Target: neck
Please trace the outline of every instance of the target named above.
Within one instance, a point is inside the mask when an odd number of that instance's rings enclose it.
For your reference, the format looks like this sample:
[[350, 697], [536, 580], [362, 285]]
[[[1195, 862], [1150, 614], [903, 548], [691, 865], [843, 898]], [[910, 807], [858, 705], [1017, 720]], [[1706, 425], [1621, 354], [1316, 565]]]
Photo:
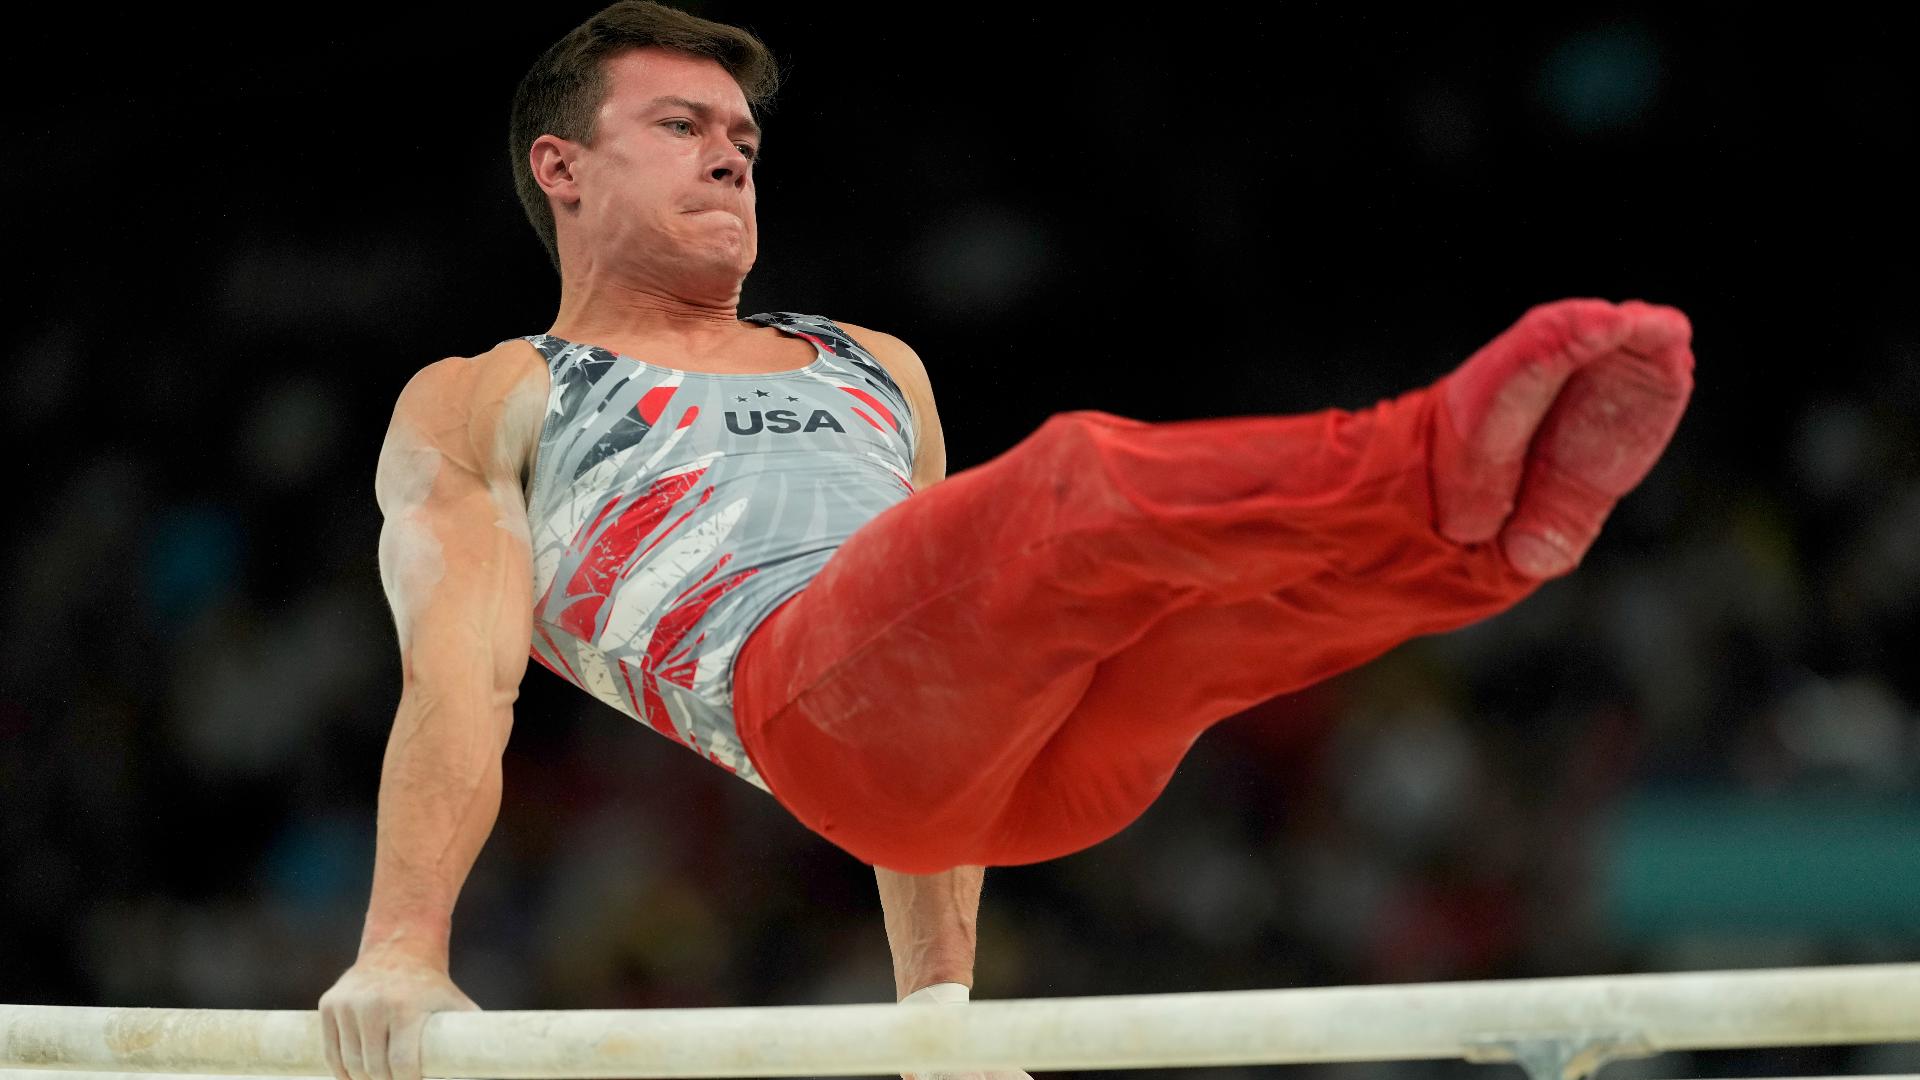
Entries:
[[698, 353], [741, 329], [738, 321], [739, 281], [735, 281], [730, 289], [677, 288], [649, 282], [620, 281], [590, 273], [563, 277], [559, 311], [548, 333], [570, 341], [585, 342], [625, 351], [647, 343], [674, 343], [686, 352]]

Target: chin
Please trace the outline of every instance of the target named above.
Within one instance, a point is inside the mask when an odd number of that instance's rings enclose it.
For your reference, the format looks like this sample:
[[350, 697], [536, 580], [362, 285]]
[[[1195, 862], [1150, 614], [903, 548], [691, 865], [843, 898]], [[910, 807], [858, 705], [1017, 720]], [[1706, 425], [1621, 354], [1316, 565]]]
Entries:
[[723, 274], [743, 278], [755, 263], [755, 253], [736, 246], [720, 248], [709, 248], [698, 253], [689, 253], [689, 261], [700, 268], [702, 273]]
[[703, 262], [687, 267], [685, 281], [698, 292], [712, 296], [737, 296], [752, 264], [742, 266], [734, 260]]

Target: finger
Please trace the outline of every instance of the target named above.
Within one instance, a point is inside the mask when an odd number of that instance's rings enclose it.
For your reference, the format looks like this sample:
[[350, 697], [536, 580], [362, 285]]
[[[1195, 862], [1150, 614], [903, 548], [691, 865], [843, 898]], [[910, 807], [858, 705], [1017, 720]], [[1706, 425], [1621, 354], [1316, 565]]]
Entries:
[[353, 1009], [343, 1009], [338, 1017], [337, 1029], [339, 1035], [341, 1060], [349, 1080], [370, 1080], [364, 1062], [356, 1017]]
[[328, 1009], [321, 1009], [321, 1032], [323, 1056], [330, 1072], [336, 1080], [351, 1080], [342, 1060], [338, 1027], [332, 1011]]
[[425, 1016], [416, 1020], [394, 1027], [390, 1036], [388, 1055], [392, 1080], [422, 1080], [421, 1054]]
[[360, 1013], [359, 1024], [360, 1042], [368, 1080], [390, 1080], [390, 1066], [388, 1056], [389, 1026], [389, 1016], [383, 1011], [376, 1014]]
[[1446, 378], [1437, 417], [1432, 459], [1436, 529], [1457, 543], [1474, 543], [1493, 538], [1515, 505], [1531, 440], [1569, 378], [1585, 364], [1618, 348], [1635, 324], [1615, 305], [1598, 299], [1570, 299], [1536, 306]]

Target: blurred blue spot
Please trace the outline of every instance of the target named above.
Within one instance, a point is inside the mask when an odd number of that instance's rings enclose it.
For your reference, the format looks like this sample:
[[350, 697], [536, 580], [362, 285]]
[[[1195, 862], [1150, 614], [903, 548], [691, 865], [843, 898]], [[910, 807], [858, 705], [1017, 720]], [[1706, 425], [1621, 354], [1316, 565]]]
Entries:
[[282, 906], [312, 913], [345, 903], [362, 901], [371, 884], [371, 867], [374, 836], [359, 820], [341, 817], [320, 817], [296, 820], [281, 831], [263, 857], [261, 871], [266, 890]]
[[1560, 44], [1544, 59], [1538, 88], [1544, 105], [1567, 128], [1585, 134], [1619, 131], [1638, 125], [1660, 94], [1663, 71], [1661, 49], [1649, 31], [1631, 23], [1578, 33]]
[[148, 598], [155, 616], [162, 622], [175, 625], [187, 623], [203, 608], [239, 582], [243, 531], [233, 512], [211, 506], [172, 509], [159, 523], [147, 548], [146, 577]]
[[1614, 941], [1640, 946], [1695, 934], [1722, 938], [1808, 936], [1839, 942], [1878, 935], [1914, 936], [1920, 926], [1920, 801], [1909, 795], [1888, 798], [1850, 794], [1763, 795], [1695, 790], [1665, 790], [1636, 793], [1614, 814], [1608, 836], [1597, 847], [1599, 905]]

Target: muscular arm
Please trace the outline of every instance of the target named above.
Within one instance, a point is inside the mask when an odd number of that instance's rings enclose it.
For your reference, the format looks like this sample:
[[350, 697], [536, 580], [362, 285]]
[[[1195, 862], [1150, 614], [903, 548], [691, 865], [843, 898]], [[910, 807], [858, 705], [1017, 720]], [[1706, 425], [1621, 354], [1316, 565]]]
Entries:
[[934, 983], [955, 982], [972, 987], [975, 952], [977, 915], [985, 868], [965, 865], [931, 875], [901, 874], [876, 866], [875, 872], [883, 910], [885, 928], [893, 960], [897, 1000]]
[[[894, 969], [898, 999], [934, 983], [957, 982], [972, 987], [977, 915], [985, 868], [965, 865], [932, 875], [901, 874], [878, 866], [874, 867]], [[945, 478], [947, 460], [943, 433], [926, 369], [917, 354], [897, 337], [844, 322], [838, 324], [885, 367], [906, 396], [913, 411], [917, 436], [912, 480], [916, 491], [922, 491]]]
[[403, 952], [445, 968], [454, 902], [497, 816], [501, 790], [501, 759], [512, 724], [512, 706], [528, 661], [531, 630], [531, 554], [518, 477], [545, 394], [526, 369], [493, 354], [474, 360], [452, 357], [417, 372], [400, 395], [376, 471], [376, 494], [384, 516], [379, 552], [382, 579], [393, 611], [402, 657], [403, 688], [382, 766], [374, 875], [360, 951]]

